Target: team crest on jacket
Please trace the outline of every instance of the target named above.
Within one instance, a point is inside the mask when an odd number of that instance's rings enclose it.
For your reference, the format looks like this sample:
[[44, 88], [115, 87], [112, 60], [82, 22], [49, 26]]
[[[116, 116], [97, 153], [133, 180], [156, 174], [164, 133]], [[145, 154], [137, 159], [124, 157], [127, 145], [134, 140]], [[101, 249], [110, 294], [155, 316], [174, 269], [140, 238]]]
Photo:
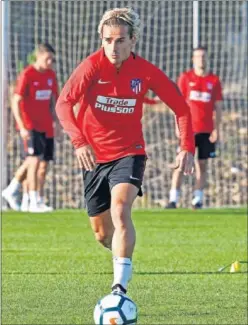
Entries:
[[48, 79], [47, 82], [48, 86], [52, 86], [53, 82], [53, 80], [52, 79]]
[[134, 80], [133, 78], [130, 82], [130, 85], [133, 92], [137, 94], [140, 92], [141, 92], [141, 79], [135, 78]]
[[210, 82], [207, 83], [207, 87], [210, 91], [213, 87], [213, 84]]

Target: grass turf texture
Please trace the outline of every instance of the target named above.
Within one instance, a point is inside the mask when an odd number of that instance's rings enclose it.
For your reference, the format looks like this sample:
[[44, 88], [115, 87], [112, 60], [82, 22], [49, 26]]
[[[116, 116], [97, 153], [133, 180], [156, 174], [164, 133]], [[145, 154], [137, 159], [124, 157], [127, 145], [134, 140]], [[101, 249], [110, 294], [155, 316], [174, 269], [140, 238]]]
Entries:
[[[179, 209], [163, 211], [155, 210], [134, 211], [133, 218], [137, 233], [137, 242], [134, 257], [134, 275], [129, 287], [128, 295], [138, 304], [139, 314], [138, 324], [247, 324], [247, 264], [241, 264], [241, 273], [229, 273], [230, 267], [221, 273], [217, 272], [220, 267], [238, 260], [247, 261], [247, 219], [245, 209], [229, 209], [192, 211]], [[56, 211], [49, 214], [32, 214], [4, 212], [2, 216], [2, 324], [93, 324], [93, 309], [98, 299], [109, 293], [112, 280], [112, 262], [110, 253], [95, 242], [86, 214], [80, 211]]]

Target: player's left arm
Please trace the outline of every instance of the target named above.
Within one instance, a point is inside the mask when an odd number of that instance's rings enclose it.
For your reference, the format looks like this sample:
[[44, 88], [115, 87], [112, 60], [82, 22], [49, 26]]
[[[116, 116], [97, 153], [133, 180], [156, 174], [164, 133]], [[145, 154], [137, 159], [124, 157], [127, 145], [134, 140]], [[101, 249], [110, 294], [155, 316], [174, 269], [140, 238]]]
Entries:
[[191, 174], [193, 171], [195, 144], [191, 118], [190, 108], [189, 107], [181, 93], [176, 84], [169, 79], [159, 68], [153, 67], [150, 72], [151, 73], [150, 86], [151, 88], [167, 106], [169, 106], [176, 116], [177, 123], [180, 133], [180, 146], [182, 150], [178, 155], [176, 159], [177, 168], [178, 168], [186, 174]]
[[222, 93], [221, 85], [219, 79], [218, 79], [214, 89], [214, 101], [215, 99], [214, 105], [213, 120], [214, 124], [214, 128], [211, 134], [210, 135], [209, 140], [213, 143], [218, 142], [220, 138], [220, 127], [222, 118], [222, 114], [224, 106], [223, 98]]
[[213, 114], [214, 128], [212, 132], [211, 133], [209, 138], [210, 142], [214, 143], [219, 141], [220, 139], [220, 128], [222, 116], [222, 113], [224, 105], [223, 101], [216, 101], [214, 105], [215, 105], [215, 109]]

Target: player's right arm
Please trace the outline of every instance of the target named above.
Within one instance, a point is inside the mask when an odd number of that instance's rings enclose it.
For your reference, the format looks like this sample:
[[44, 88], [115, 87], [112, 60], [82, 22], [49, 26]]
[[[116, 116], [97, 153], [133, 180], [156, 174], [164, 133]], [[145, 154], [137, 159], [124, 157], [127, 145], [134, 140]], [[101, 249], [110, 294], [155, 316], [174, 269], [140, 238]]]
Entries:
[[[73, 108], [76, 104], [82, 102], [86, 96], [87, 90], [92, 84], [94, 77], [95, 72], [95, 68], [92, 62], [86, 59], [76, 68], [64, 86], [57, 101], [55, 109], [59, 120], [66, 133], [68, 134], [75, 149], [75, 151], [80, 167], [84, 168], [87, 170], [92, 170], [95, 166], [95, 156], [92, 147], [88, 143], [82, 131], [78, 126], [74, 113]], [[85, 112], [81, 111], [86, 109], [88, 105], [82, 105], [80, 114], [82, 118]]]
[[16, 87], [14, 93], [11, 103], [11, 106], [14, 117], [20, 131], [20, 134], [23, 139], [28, 139], [29, 135], [29, 131], [27, 130], [25, 126], [21, 115], [21, 111], [20, 104], [24, 97], [27, 92], [28, 86], [28, 81], [26, 76], [24, 72], [23, 71], [18, 78]]

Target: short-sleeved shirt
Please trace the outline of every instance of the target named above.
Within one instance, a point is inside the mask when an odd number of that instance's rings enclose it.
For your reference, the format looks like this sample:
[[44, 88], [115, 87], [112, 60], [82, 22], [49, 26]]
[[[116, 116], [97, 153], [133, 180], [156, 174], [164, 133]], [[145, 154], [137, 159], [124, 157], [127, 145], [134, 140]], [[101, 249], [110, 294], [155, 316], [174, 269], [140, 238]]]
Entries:
[[43, 72], [37, 71], [33, 65], [29, 65], [22, 71], [17, 80], [17, 83], [15, 89], [15, 93], [23, 97], [20, 104], [21, 115], [25, 128], [29, 130], [35, 130], [39, 132], [45, 132], [47, 137], [53, 137], [53, 119], [51, 109], [51, 98], [53, 94], [56, 100], [58, 96], [58, 88], [57, 84], [56, 75], [54, 71], [50, 69]]
[[196, 75], [193, 69], [181, 74], [178, 80], [178, 84], [179, 88], [187, 102], [190, 107], [192, 119], [192, 125], [194, 133], [211, 133], [214, 127], [213, 122], [213, 118], [214, 106], [215, 102], [223, 100], [220, 80], [218, 76], [210, 73], [205, 76], [200, 76]]

